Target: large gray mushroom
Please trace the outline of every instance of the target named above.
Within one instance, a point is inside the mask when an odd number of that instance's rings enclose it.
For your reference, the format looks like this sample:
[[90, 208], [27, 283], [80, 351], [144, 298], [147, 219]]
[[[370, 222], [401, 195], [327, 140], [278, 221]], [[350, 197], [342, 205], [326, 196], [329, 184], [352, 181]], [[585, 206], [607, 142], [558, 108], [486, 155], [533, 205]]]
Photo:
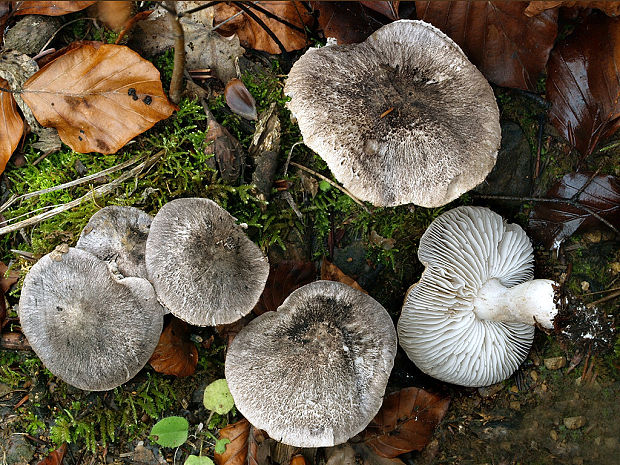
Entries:
[[504, 380], [512, 374], [525, 359], [533, 340], [535, 323], [550, 329], [557, 311], [556, 282], [544, 279], [533, 280], [533, 250], [529, 238], [518, 225], [506, 224], [499, 215], [486, 208], [478, 207], [459, 207], [443, 214], [434, 220], [420, 240], [418, 256], [426, 268], [419, 282], [412, 286], [408, 292], [398, 324], [399, 341], [409, 357], [422, 371], [443, 381], [466, 386], [485, 386]]
[[159, 340], [163, 324], [163, 308], [159, 305], [153, 288], [147, 280], [134, 277], [117, 280], [104, 262], [87, 251], [65, 247], [57, 250], [45, 256], [34, 265], [24, 280], [18, 311], [22, 329], [34, 351], [51, 372], [73, 386], [86, 390], [96, 391], [113, 389], [134, 377], [150, 358]]
[[209, 199], [199, 198], [186, 198], [171, 201], [162, 207], [153, 220], [147, 240], [146, 257], [147, 272], [160, 301], [172, 314], [193, 325], [202, 326], [232, 323], [250, 312], [260, 297], [269, 273], [268, 261], [257, 246], [247, 237], [232, 215]]
[[146, 241], [152, 219], [151, 216], [134, 207], [116, 206], [109, 206], [103, 208], [93, 215], [83, 230], [77, 243], [77, 248], [91, 252], [100, 259], [114, 265], [122, 275], [126, 277], [133, 276], [148, 279], [145, 262], [145, 255]]
[[298, 122], [305, 143], [325, 160], [335, 177], [355, 196], [379, 206], [393, 206], [410, 203], [428, 207], [444, 205], [482, 182], [494, 166], [501, 137], [499, 114], [493, 92], [487, 81], [454, 42], [435, 27], [422, 21], [401, 20], [383, 26], [361, 44], [322, 47], [308, 50], [292, 67], [284, 91], [291, 99], [288, 105]]
[[328, 281], [317, 281], [295, 290], [275, 312], [268, 312], [255, 319], [236, 336], [228, 350], [224, 372], [238, 410], [256, 427], [264, 430], [273, 438], [286, 444], [301, 447], [331, 446], [344, 442], [364, 429], [380, 408], [390, 372], [393, 366], [397, 343], [395, 330], [391, 318], [383, 307], [372, 298], [344, 284]]

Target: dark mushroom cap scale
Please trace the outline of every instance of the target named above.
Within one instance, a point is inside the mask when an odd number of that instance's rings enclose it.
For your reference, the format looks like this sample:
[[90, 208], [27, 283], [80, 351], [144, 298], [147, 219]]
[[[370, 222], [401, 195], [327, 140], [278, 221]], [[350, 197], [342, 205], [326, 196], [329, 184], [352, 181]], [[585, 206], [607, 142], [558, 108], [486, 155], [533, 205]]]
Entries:
[[203, 326], [232, 323], [251, 311], [258, 300], [265, 285], [269, 271], [268, 261], [257, 246], [248, 238], [233, 216], [209, 199], [199, 198], [176, 199], [164, 205], [153, 220], [147, 241], [146, 256], [146, 265], [150, 280], [154, 286], [160, 302], [176, 316], [192, 325]]
[[386, 310], [371, 297], [343, 284], [329, 281], [317, 281], [295, 290], [276, 311], [263, 314], [251, 322], [235, 337], [227, 352], [225, 372], [229, 387], [239, 411], [256, 427], [264, 430], [275, 440], [298, 447], [332, 446], [344, 442], [364, 429], [380, 408], [390, 372], [393, 366], [397, 343], [395, 330], [391, 319]]
[[287, 80], [284, 93], [292, 98], [288, 105], [298, 122], [305, 143], [325, 160], [335, 177], [357, 197], [379, 206], [393, 206], [412, 203], [426, 207], [442, 206], [482, 182], [494, 166], [501, 137], [498, 108], [490, 85], [454, 42], [433, 26], [421, 21], [400, 20], [383, 26], [361, 44], [330, 46], [308, 50], [294, 65]]
[[55, 251], [45, 256], [36, 263], [25, 278], [19, 305], [19, 313], [22, 329], [33, 349], [48, 369], [68, 383], [81, 389], [96, 391], [112, 389], [131, 379], [146, 363], [152, 354], [159, 340], [163, 324], [163, 308], [158, 303], [153, 287], [145, 279], [133, 277], [116, 280], [107, 265], [90, 253], [79, 249], [70, 248], [64, 253]]
[[91, 252], [100, 259], [115, 264], [119, 272], [125, 277], [134, 276], [148, 279], [145, 262], [145, 255], [146, 241], [152, 219], [151, 216], [134, 207], [116, 206], [109, 206], [103, 208], [93, 215], [83, 230], [77, 243], [77, 248]]

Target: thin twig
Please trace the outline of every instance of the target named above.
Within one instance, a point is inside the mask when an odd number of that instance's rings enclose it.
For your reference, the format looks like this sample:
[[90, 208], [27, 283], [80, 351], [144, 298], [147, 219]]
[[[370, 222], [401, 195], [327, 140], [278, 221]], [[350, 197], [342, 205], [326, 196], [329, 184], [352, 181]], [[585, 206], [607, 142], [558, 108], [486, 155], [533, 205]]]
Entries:
[[581, 293], [581, 297], [586, 296], [594, 295], [599, 294], [605, 294], [611, 292], [620, 291], [620, 288], [610, 288], [612, 289], [608, 289], [594, 292], [590, 292], [582, 294]]
[[570, 199], [555, 199], [531, 197], [506, 196], [500, 195], [486, 195], [474, 194], [476, 197], [485, 199], [514, 201], [527, 202], [537, 202], [556, 203], [567, 204], [587, 212], [603, 223], [611, 229], [617, 234], [620, 234], [618, 230], [615, 226], [593, 210], [577, 201]]
[[55, 216], [63, 212], [71, 209], [81, 204], [85, 200], [97, 198], [112, 192], [117, 186], [128, 179], [141, 173], [147, 167], [153, 164], [164, 154], [165, 150], [161, 150], [151, 157], [134, 167], [128, 172], [123, 174], [116, 179], [104, 185], [99, 186], [83, 196], [61, 205], [53, 209], [30, 218], [11, 225], [0, 228], [0, 236], [23, 228], [37, 224], [45, 220]]
[[138, 13], [128, 20], [125, 24], [123, 28], [120, 32], [115, 42], [115, 46], [116, 45], [120, 44], [124, 37], [133, 27], [136, 23], [147, 18], [154, 10], [147, 10]]
[[366, 206], [349, 191], [345, 188], [339, 185], [323, 175], [311, 169], [292, 161], [291, 160], [290, 164], [315, 176], [327, 182], [331, 185], [347, 195], [366, 212], [370, 213]]
[[174, 49], [174, 65], [169, 92], [171, 101], [176, 104], [180, 103], [183, 89], [183, 73], [185, 65], [185, 48], [184, 31], [182, 26], [176, 13], [176, 6], [174, 1], [167, 1], [166, 4], [169, 9], [166, 9], [170, 22], [175, 42]]
[[280, 50], [284, 54], [288, 52], [285, 47], [273, 31], [263, 22], [261, 18], [257, 15], [249, 8], [241, 2], [233, 1], [232, 4], [241, 9], [263, 29], [276, 44]]
[[292, 153], [294, 149], [297, 145], [303, 144], [303, 142], [302, 141], [298, 141], [291, 146], [286, 162], [285, 162], [283, 174], [285, 177], [287, 174], [289, 165], [291, 161]]
[[596, 306], [601, 303], [611, 300], [612, 300], [620, 296], [620, 291], [617, 291], [613, 293], [586, 305], [587, 308], [592, 308]]
[[260, 6], [259, 7], [259, 2], [252, 2], [246, 5], [249, 7], [256, 10], [263, 14], [267, 17], [276, 21], [292, 29], [305, 35], [306, 31], [302, 28], [299, 27], [280, 17], [268, 10]]
[[13, 204], [18, 201], [24, 200], [32, 197], [48, 193], [73, 187], [110, 174], [128, 167], [136, 163], [143, 156], [136, 156], [127, 161], [104, 170], [98, 172], [60, 185], [13, 197], [0, 207], [0, 213], [5, 211]]

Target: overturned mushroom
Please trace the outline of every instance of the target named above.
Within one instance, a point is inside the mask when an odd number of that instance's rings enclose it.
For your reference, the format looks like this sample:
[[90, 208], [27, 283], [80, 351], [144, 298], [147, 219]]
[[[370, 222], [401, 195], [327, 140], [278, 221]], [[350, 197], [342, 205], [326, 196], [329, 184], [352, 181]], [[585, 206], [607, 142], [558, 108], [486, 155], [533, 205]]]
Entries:
[[518, 225], [504, 223], [501, 217], [487, 208], [477, 207], [459, 207], [443, 214], [435, 220], [421, 238], [418, 254], [420, 260], [426, 267], [421, 279], [408, 292], [398, 324], [399, 341], [409, 357], [423, 372], [446, 382], [468, 386], [483, 386], [495, 383], [507, 378], [516, 370], [526, 357], [533, 340], [535, 323], [547, 328], [553, 328], [553, 319], [557, 311], [554, 281], [543, 279], [533, 280], [533, 250], [529, 238]]
[[163, 310], [157, 301], [153, 288], [146, 279], [132, 277], [116, 280], [105, 263], [87, 251], [67, 247], [50, 253], [37, 262], [25, 278], [19, 305], [19, 316], [22, 329], [33, 349], [48, 369], [68, 383], [81, 389], [97, 391], [113, 389], [132, 378], [146, 363], [156, 347], [163, 325]]
[[147, 279], [145, 260], [146, 241], [152, 219], [151, 216], [134, 207], [114, 206], [109, 206], [103, 208], [93, 215], [83, 230], [77, 243], [77, 248], [91, 252], [100, 259], [113, 264], [124, 277], [133, 276]]
[[256, 427], [265, 430], [273, 438], [286, 444], [301, 447], [332, 446], [343, 442], [363, 430], [380, 408], [396, 352], [396, 334], [391, 318], [383, 307], [371, 297], [344, 284], [328, 281], [319, 281], [301, 287], [293, 292], [275, 312], [268, 312], [255, 319], [238, 334], [229, 347], [226, 360], [225, 372], [229, 387], [239, 411]]
[[232, 323], [250, 312], [259, 299], [268, 277], [269, 267], [267, 260], [258, 247], [250, 240], [228, 212], [209, 199], [199, 198], [176, 199], [163, 206], [153, 220], [147, 240], [146, 255], [146, 265], [149, 277], [160, 301], [177, 317], [193, 325], [202, 326]]
[[322, 47], [308, 50], [294, 65], [287, 80], [284, 93], [292, 98], [288, 105], [298, 122], [305, 143], [325, 160], [335, 177], [355, 196], [379, 206], [393, 206], [410, 203], [428, 207], [444, 205], [482, 182], [494, 166], [501, 137], [498, 109], [492, 89], [480, 72], [468, 60], [457, 44], [430, 24], [420, 21], [401, 20], [383, 26], [361, 44]]

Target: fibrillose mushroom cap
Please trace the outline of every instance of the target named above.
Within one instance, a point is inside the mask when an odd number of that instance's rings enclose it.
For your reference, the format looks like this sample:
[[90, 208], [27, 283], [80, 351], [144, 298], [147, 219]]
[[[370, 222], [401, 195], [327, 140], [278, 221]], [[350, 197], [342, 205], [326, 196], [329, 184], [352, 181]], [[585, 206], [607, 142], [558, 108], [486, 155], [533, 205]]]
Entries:
[[518, 225], [506, 224], [499, 215], [486, 208], [476, 207], [460, 207], [449, 211], [434, 220], [420, 240], [418, 256], [426, 268], [420, 281], [408, 291], [398, 325], [399, 341], [410, 359], [424, 372], [438, 379], [455, 384], [475, 387], [489, 385], [505, 379], [513, 373], [525, 359], [533, 340], [534, 326], [521, 323], [479, 319], [474, 310], [474, 302], [479, 291], [487, 282], [496, 280], [503, 286], [510, 288], [533, 278], [533, 250], [529, 238]]
[[145, 262], [145, 255], [146, 241], [152, 219], [150, 215], [134, 207], [116, 206], [109, 206], [103, 208], [92, 216], [80, 235], [76, 248], [82, 249], [92, 253], [100, 259], [110, 263], [115, 263], [118, 270], [124, 277], [133, 276], [148, 279]]
[[436, 207], [446, 204], [482, 182], [494, 166], [501, 139], [499, 112], [492, 89], [484, 77], [467, 59], [459, 47], [443, 33], [431, 25], [421, 21], [400, 20], [383, 26], [361, 44], [326, 47], [308, 50], [293, 66], [286, 82], [285, 94], [291, 97], [288, 107], [297, 119], [305, 143], [325, 160], [335, 177], [357, 197], [379, 206], [393, 206], [410, 203], [427, 207]]
[[163, 206], [153, 220], [147, 240], [146, 265], [149, 277], [162, 304], [179, 318], [193, 325], [202, 326], [232, 323], [250, 312], [259, 299], [266, 282], [269, 271], [268, 261], [261, 251], [245, 234], [232, 215], [209, 199], [199, 198], [186, 198], [171, 201]]
[[332, 446], [344, 442], [365, 428], [380, 408], [390, 372], [393, 366], [397, 342], [394, 326], [386, 310], [371, 297], [343, 284], [329, 281], [317, 281], [295, 290], [275, 312], [268, 312], [255, 319], [236, 336], [228, 349], [225, 370], [226, 377], [237, 408], [255, 426], [266, 431], [275, 440], [298, 447]]
[[159, 340], [163, 324], [163, 308], [158, 303], [153, 287], [145, 279], [134, 277], [116, 280], [106, 264], [90, 253], [76, 248], [70, 248], [64, 253], [55, 251], [45, 256], [34, 265], [24, 280], [18, 311], [22, 329], [34, 351], [48, 369], [69, 384], [84, 390], [98, 391], [113, 389], [135, 376], [150, 358]]

